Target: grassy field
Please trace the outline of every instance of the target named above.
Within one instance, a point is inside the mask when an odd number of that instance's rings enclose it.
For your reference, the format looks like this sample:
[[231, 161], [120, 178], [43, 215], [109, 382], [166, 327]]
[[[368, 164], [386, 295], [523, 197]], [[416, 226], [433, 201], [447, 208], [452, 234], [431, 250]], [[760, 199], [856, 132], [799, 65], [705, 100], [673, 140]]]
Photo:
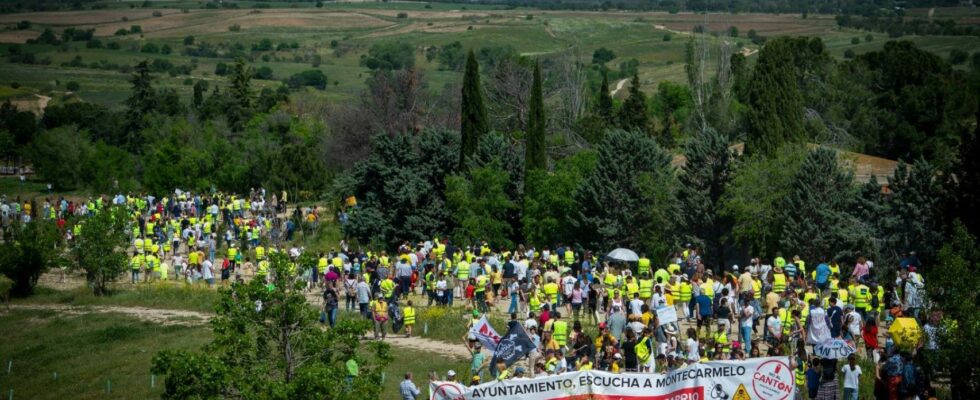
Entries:
[[[144, 58], [167, 60], [176, 65], [196, 64], [190, 76], [158, 74], [158, 86], [172, 88], [189, 98], [191, 80], [225, 81], [214, 74], [216, 63], [232, 63], [232, 59], [183, 56], [183, 37], [194, 35], [196, 43], [231, 46], [241, 43], [256, 68], [266, 66], [273, 70], [275, 81], [256, 81], [258, 88], [278, 86], [277, 80], [310, 68], [313, 54], [322, 56], [321, 68], [331, 83], [325, 91], [310, 91], [317, 97], [332, 101], [350, 99], [360, 90], [371, 71], [359, 65], [361, 58], [374, 43], [396, 41], [408, 43], [416, 48], [416, 65], [427, 73], [432, 91], [461, 79], [458, 73], [439, 70], [438, 63], [426, 61], [424, 49], [458, 41], [466, 48], [507, 45], [528, 56], [572, 51], [583, 63], [589, 64], [593, 50], [605, 46], [620, 56], [609, 63], [611, 68], [630, 58], [638, 59], [643, 89], [652, 92], [661, 80], [682, 81], [685, 43], [694, 26], [703, 25], [710, 32], [724, 32], [731, 26], [737, 27], [741, 36], [729, 40], [732, 44], [751, 50], [758, 47], [745, 37], [751, 29], [763, 36], [806, 35], [823, 37], [833, 55], [841, 58], [848, 48], [858, 54], [880, 48], [887, 39], [884, 34], [875, 34], [872, 41], [865, 41], [866, 32], [839, 29], [831, 16], [781, 14], [730, 14], [587, 12], [525, 10], [438, 3], [327, 3], [323, 8], [291, 8], [294, 3], [263, 3], [272, 8], [251, 9], [247, 1], [238, 9], [181, 9], [180, 3], [159, 2], [160, 9], [128, 8], [125, 2], [100, 10], [7, 14], [1, 15], [0, 52], [5, 54], [10, 43], [22, 43], [48, 27], [58, 32], [66, 28], [93, 29], [103, 44], [118, 43], [119, 50], [85, 48], [83, 41], [59, 45], [24, 45], [23, 50], [35, 53], [38, 60], [51, 60], [49, 65], [12, 64], [7, 57], [0, 59], [0, 84], [9, 86], [0, 95], [35, 93], [51, 96], [56, 103], [66, 94], [65, 83], [75, 81], [82, 87], [76, 95], [88, 100], [116, 107], [129, 93], [128, 74], [113, 70], [61, 66], [79, 56], [85, 65], [100, 62], [129, 66]], [[904, 37], [945, 58], [953, 48], [972, 52], [980, 51], [980, 37]], [[299, 48], [250, 52], [251, 45], [268, 38], [274, 44], [295, 42]], [[140, 53], [139, 48], [146, 43], [171, 46], [172, 55]], [[975, 11], [953, 14], [943, 8], [942, 15], [968, 22], [979, 18]], [[113, 36], [116, 30], [141, 25], [143, 34]], [[30, 29], [18, 30], [8, 28], [23, 20], [32, 22]], [[19, 83], [22, 89], [9, 89], [10, 83]], [[854, 37], [862, 38], [859, 44], [850, 44]], [[229, 31], [233, 24], [241, 29]], [[341, 46], [330, 47], [333, 40]]]

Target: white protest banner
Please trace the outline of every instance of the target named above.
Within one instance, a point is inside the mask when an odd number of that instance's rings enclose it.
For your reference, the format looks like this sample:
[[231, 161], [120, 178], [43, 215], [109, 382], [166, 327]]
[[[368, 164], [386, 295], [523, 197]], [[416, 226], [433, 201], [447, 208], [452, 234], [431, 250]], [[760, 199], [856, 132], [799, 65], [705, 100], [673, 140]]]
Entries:
[[839, 359], [846, 358], [850, 355], [856, 352], [856, 348], [853, 342], [848, 341], [841, 339], [831, 339], [819, 344], [814, 345], [814, 355], [826, 359]]
[[501, 337], [493, 328], [489, 323], [485, 315], [477, 322], [477, 323], [470, 328], [469, 335], [474, 337], [487, 349], [493, 353], [496, 349], [496, 344], [500, 341]]
[[657, 316], [658, 320], [658, 326], [662, 326], [667, 324], [677, 322], [677, 316], [676, 309], [672, 307], [661, 307], [656, 309]]
[[761, 400], [786, 400], [794, 398], [795, 390], [794, 376], [787, 357], [772, 357], [768, 358], [755, 358], [742, 361], [716, 361], [700, 363], [664, 374], [642, 373], [630, 373], [616, 374], [595, 370], [580, 372], [573, 372], [538, 378], [509, 379], [468, 387], [456, 382], [437, 381], [430, 384], [430, 400], [464, 400], [483, 399], [506, 400], [691, 400], [723, 399], [740, 400], [752, 399]]

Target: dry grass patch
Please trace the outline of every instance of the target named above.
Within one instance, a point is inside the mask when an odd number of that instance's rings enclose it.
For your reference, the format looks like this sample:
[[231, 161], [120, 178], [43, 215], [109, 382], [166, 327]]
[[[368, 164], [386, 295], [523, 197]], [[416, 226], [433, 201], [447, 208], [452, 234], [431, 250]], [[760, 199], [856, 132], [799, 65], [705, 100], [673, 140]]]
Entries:
[[72, 11], [39, 12], [4, 14], [0, 14], [0, 24], [7, 23], [14, 23], [24, 20], [30, 21], [35, 24], [69, 26], [102, 24], [121, 21], [124, 16], [131, 21], [153, 18], [152, 13], [157, 11], [164, 15], [182, 14], [180, 10], [170, 9], [128, 9], [124, 10], [106, 10]]

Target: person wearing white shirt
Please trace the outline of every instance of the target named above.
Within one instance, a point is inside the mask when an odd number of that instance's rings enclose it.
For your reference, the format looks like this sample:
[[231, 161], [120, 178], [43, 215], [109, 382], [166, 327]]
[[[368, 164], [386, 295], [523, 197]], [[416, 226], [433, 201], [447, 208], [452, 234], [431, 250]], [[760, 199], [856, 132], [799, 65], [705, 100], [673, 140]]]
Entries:
[[852, 354], [848, 356], [848, 365], [843, 366], [841, 371], [844, 375], [843, 395], [841, 400], [856, 400], [858, 399], [860, 376], [863, 374], [860, 366], [856, 365], [856, 354]]

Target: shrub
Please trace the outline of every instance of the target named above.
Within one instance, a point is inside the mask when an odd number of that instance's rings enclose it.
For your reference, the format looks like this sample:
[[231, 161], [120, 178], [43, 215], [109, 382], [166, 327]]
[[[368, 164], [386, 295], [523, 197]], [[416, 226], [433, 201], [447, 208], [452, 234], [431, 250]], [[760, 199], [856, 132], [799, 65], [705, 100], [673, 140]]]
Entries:
[[662, 41], [666, 42], [671, 41], [672, 38], [670, 34], [668, 33], [666, 34], [664, 34], [662, 38]]
[[855, 52], [851, 49], [846, 49], [843, 55], [845, 57], [843, 58], [849, 59], [853, 58], [855, 56]]
[[228, 27], [228, 29], [229, 31], [234, 32], [238, 32], [242, 29], [241, 28], [239, 24], [234, 24]]
[[220, 62], [216, 64], [216, 65], [214, 73], [219, 76], [224, 76], [228, 74], [228, 66], [224, 63]]
[[155, 54], [160, 52], [159, 46], [151, 42], [146, 44], [141, 48], [140, 52], [146, 53]]
[[130, 32], [133, 33], [142, 33], [142, 29], [140, 25], [132, 25], [130, 29]]
[[273, 79], [273, 72], [271, 68], [267, 66], [262, 66], [255, 70], [254, 78], [258, 79], [262, 79], [269, 80]]
[[114, 41], [113, 42], [109, 42], [106, 46], [107, 49], [116, 50], [120, 49], [121, 47], [119, 43]]
[[861, 41], [862, 40], [858, 37], [855, 37], [851, 39], [851, 43], [852, 45], [856, 45], [860, 43]]
[[311, 86], [323, 90], [326, 88], [327, 82], [327, 78], [323, 72], [317, 69], [300, 72], [293, 75], [288, 78], [285, 83], [291, 88], [296, 89], [305, 86]]
[[153, 17], [161, 17], [162, 15], [163, 14], [159, 11], [154, 11], [152, 14]]
[[187, 36], [183, 39], [183, 44], [186, 46], [193, 45], [195, 41], [195, 37], [191, 35]]
[[865, 36], [865, 40], [866, 42], [870, 42], [874, 40], [874, 36], [870, 33]]
[[113, 34], [116, 36], [121, 36], [129, 34], [129, 31], [123, 28], [119, 29]]
[[74, 81], [69, 81], [70, 82], [67, 82], [65, 88], [69, 91], [75, 92], [79, 90], [80, 86], [78, 82]]
[[405, 19], [408, 18], [408, 14], [404, 12], [400, 12], [397, 14], [397, 18], [401, 19]]

